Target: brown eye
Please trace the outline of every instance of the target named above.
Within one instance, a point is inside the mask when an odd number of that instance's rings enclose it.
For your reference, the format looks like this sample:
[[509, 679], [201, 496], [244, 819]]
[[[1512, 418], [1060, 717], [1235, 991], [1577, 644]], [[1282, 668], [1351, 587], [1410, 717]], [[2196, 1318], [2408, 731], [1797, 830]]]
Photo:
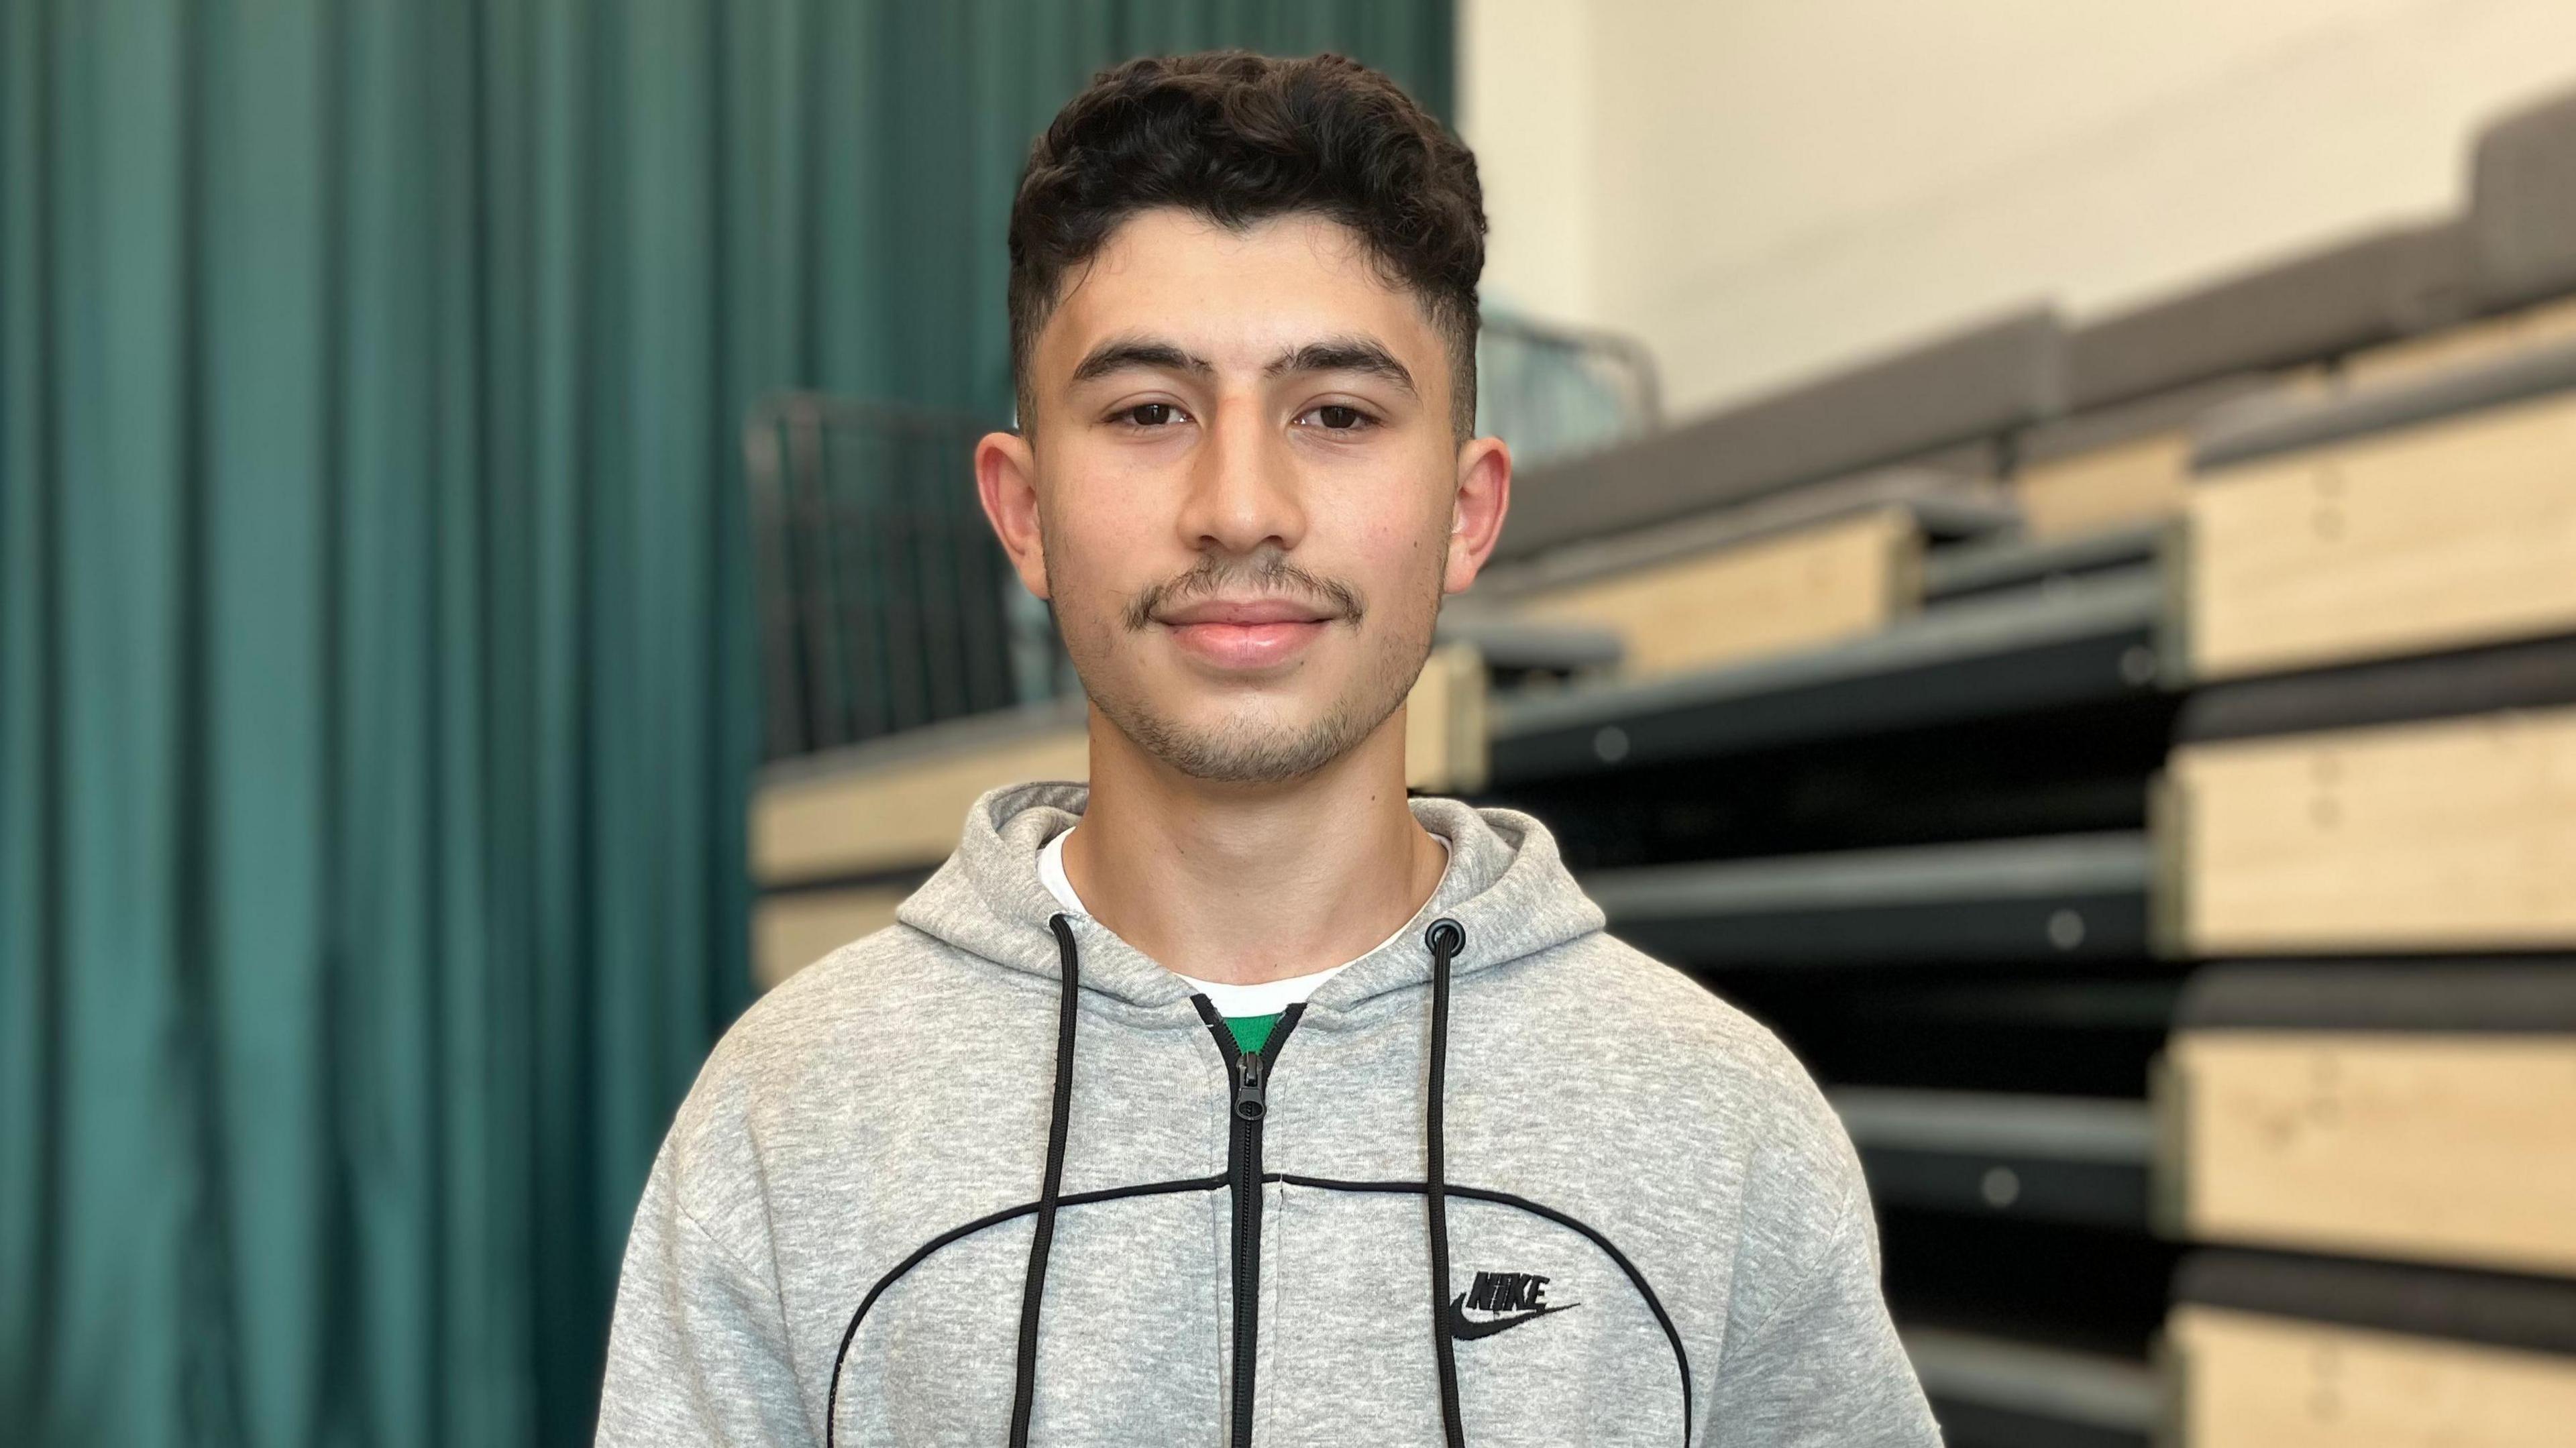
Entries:
[[1351, 405], [1326, 404], [1309, 410], [1306, 415], [1325, 430], [1348, 431], [1357, 429], [1372, 421], [1368, 414]]
[[1119, 415], [1122, 420], [1143, 427], [1162, 427], [1178, 419], [1180, 411], [1170, 403], [1154, 402], [1138, 405], [1125, 410]]

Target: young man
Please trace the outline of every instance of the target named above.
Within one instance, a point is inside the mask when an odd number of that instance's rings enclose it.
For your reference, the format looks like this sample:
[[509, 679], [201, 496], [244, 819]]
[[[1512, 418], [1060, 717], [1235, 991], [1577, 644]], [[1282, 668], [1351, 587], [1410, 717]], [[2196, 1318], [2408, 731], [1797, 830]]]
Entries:
[[1444, 595], [1468, 588], [1502, 528], [1510, 475], [1503, 444], [1470, 436], [1484, 216], [1470, 154], [1383, 77], [1347, 61], [1220, 54], [1126, 64], [1069, 104], [1032, 153], [1011, 220], [1011, 303], [1022, 431], [985, 437], [974, 458], [983, 504], [1028, 589], [1051, 601], [1090, 698], [1090, 780], [996, 788], [973, 805], [958, 851], [882, 931], [839, 950], [760, 1001], [715, 1050], [657, 1158], [625, 1261], [599, 1429], [604, 1444], [1915, 1445], [1939, 1440], [1878, 1292], [1874, 1225], [1853, 1150], [1813, 1083], [1776, 1039], [1681, 975], [1615, 940], [1530, 815], [1405, 794], [1403, 709]]

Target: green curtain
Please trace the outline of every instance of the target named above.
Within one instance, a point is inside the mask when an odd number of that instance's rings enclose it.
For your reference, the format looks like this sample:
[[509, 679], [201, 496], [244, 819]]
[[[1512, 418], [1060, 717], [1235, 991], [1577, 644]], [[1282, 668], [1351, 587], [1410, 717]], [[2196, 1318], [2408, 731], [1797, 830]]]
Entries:
[[28, 1444], [572, 1444], [587, 1438], [617, 1260], [648, 1159], [710, 1040], [745, 998], [744, 788], [757, 746], [738, 426], [754, 396], [789, 384], [985, 411], [1007, 407], [1000, 232], [1027, 139], [1095, 66], [1130, 53], [1236, 43], [1287, 53], [1334, 47], [1381, 64], [1446, 112], [1453, 22], [1438, 0], [897, 3], [893, 0], [0, 0], [0, 1438]]

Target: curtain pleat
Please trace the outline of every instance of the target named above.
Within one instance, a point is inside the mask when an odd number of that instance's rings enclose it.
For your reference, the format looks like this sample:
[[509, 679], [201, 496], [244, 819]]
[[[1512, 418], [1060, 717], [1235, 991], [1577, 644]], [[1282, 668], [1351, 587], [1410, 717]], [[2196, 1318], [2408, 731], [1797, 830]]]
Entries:
[[1452, 89], [1449, 4], [1227, 0], [0, 0], [0, 1437], [37, 1445], [531, 1445], [587, 1441], [619, 1254], [649, 1159], [711, 1040], [747, 999], [744, 795], [759, 743], [740, 429], [754, 399], [791, 385], [1008, 417], [1002, 228], [1029, 139], [1092, 70], [1127, 53], [1215, 44], [1357, 53], [1445, 112]]

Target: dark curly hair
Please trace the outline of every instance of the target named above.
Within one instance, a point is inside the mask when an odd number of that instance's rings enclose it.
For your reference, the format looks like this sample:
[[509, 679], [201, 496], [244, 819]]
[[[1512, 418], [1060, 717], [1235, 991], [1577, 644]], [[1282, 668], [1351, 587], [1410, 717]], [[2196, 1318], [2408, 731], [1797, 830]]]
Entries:
[[1285, 213], [1318, 213], [1356, 232], [1389, 281], [1412, 290], [1448, 343], [1453, 381], [1453, 426], [1462, 440], [1473, 430], [1478, 299], [1486, 223], [1473, 155], [1386, 75], [1335, 53], [1286, 60], [1231, 50], [1135, 59], [1102, 72], [1062, 109], [1031, 150], [1009, 220], [1009, 304], [1014, 379], [1024, 428], [1034, 414], [1029, 368], [1035, 339], [1054, 306], [1064, 274], [1095, 256], [1121, 221], [1144, 209], [1176, 206], [1236, 229]]

